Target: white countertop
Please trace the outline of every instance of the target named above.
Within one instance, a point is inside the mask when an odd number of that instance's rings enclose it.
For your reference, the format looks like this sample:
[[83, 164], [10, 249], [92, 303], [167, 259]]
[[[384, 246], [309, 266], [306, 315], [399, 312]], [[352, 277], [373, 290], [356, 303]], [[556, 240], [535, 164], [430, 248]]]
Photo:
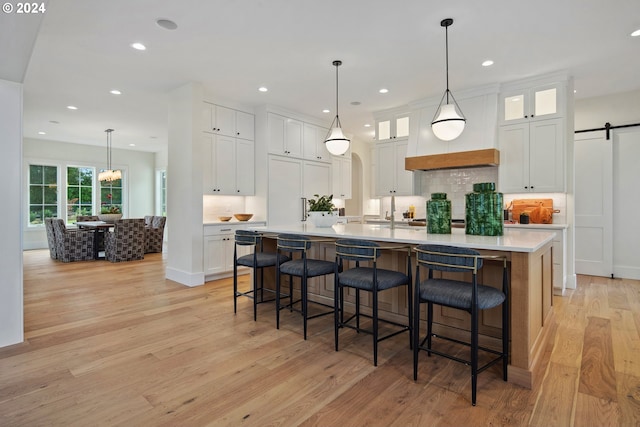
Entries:
[[505, 229], [503, 236], [482, 236], [466, 235], [464, 229], [454, 227], [451, 234], [427, 234], [425, 227], [403, 228], [390, 229], [388, 226], [382, 225], [350, 223], [344, 224], [337, 224], [329, 228], [320, 228], [309, 224], [298, 224], [274, 226], [249, 227], [256, 230], [274, 233], [285, 233], [302, 234], [314, 237], [339, 238], [351, 238], [385, 242], [414, 244], [439, 244], [478, 249], [518, 252], [534, 252], [554, 239], [555, 233], [547, 231], [527, 229], [523, 227]]
[[506, 228], [512, 228], [535, 229], [541, 230], [548, 229], [568, 229], [568, 224], [557, 223], [547, 224], [531, 224], [509, 223], [505, 223], [504, 226]]
[[203, 226], [215, 226], [234, 225], [232, 226], [239, 225], [262, 225], [266, 224], [266, 221], [248, 220], [250, 221], [240, 221], [233, 219], [229, 221], [207, 221], [203, 222]]

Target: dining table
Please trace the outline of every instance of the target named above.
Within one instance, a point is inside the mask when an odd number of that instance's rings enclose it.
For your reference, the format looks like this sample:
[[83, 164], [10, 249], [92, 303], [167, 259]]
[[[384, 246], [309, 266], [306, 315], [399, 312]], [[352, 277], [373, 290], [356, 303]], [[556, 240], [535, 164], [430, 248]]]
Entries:
[[76, 226], [80, 229], [87, 229], [94, 230], [94, 259], [100, 259], [100, 247], [99, 243], [104, 241], [104, 233], [115, 226], [115, 224], [110, 222], [100, 221], [82, 221], [76, 222]]

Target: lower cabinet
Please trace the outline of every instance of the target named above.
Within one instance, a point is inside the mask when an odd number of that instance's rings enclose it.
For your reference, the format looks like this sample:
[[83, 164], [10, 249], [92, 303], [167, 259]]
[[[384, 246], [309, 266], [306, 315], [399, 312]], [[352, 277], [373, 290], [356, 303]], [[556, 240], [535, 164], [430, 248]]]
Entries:
[[[227, 277], [231, 277], [233, 273], [233, 259], [235, 239], [235, 231], [239, 229], [246, 229], [248, 224], [236, 224], [232, 223], [224, 226], [218, 225], [204, 225], [204, 246], [203, 251], [204, 257], [204, 272], [206, 281]], [[251, 247], [246, 247], [238, 246], [238, 256], [242, 256], [251, 253]], [[245, 268], [240, 268], [241, 274], [247, 274], [251, 271]], [[252, 222], [251, 225], [265, 225], [265, 222]]]

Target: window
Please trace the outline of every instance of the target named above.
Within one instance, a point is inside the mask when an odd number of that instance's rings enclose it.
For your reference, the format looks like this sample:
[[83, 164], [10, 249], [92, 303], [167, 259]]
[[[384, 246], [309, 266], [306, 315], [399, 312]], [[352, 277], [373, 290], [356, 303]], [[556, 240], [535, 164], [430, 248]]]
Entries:
[[166, 216], [167, 204], [167, 195], [166, 186], [167, 182], [166, 175], [166, 170], [160, 170], [157, 172], [158, 178], [158, 186], [159, 190], [158, 201], [158, 210], [157, 208], [158, 215]]
[[42, 225], [45, 218], [54, 218], [58, 216], [58, 199], [57, 195], [58, 185], [58, 170], [57, 166], [36, 165], [29, 165], [29, 225]]
[[94, 177], [95, 173], [93, 168], [79, 167], [67, 167], [67, 223], [75, 223], [77, 215], [93, 215], [93, 191]]
[[122, 179], [110, 182], [100, 181], [100, 194], [101, 206], [100, 213], [123, 213], [123, 207], [122, 196], [123, 192], [122, 185]]

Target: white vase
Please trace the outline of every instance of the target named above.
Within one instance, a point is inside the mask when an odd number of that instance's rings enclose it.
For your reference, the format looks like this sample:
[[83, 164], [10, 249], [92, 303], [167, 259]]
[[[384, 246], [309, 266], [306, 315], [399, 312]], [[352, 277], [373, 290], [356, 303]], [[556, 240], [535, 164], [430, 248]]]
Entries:
[[308, 216], [311, 222], [317, 227], [330, 227], [337, 223], [338, 218], [337, 211], [312, 211], [308, 212]]

